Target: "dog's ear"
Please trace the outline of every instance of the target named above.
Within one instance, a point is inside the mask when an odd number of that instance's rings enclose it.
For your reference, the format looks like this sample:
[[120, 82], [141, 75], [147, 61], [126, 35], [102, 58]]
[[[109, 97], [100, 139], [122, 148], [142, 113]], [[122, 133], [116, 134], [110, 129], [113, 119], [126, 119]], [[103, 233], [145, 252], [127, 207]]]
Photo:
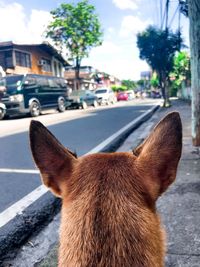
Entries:
[[38, 121], [31, 121], [30, 128], [30, 144], [33, 157], [36, 164], [40, 171], [42, 178], [44, 184], [51, 189], [53, 193], [57, 196], [62, 197], [64, 190], [68, 190], [66, 188], [67, 179], [69, 179], [75, 163], [77, 161], [76, 156], [70, 151], [63, 147], [55, 137]]
[[155, 201], [161, 193], [162, 194], [173, 181], [175, 180], [178, 163], [181, 156], [182, 144], [182, 126], [180, 117], [178, 112], [172, 112], [167, 115], [164, 119], [160, 121], [148, 138], [137, 148], [132, 152], [137, 156], [136, 162], [138, 171], [143, 180]]

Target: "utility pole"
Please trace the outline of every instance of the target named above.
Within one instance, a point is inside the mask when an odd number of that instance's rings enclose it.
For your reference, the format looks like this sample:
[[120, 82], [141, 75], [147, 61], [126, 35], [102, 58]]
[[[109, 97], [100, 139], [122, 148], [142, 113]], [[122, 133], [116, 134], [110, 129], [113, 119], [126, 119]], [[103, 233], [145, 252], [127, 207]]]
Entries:
[[167, 0], [166, 1], [166, 15], [165, 28], [166, 32], [168, 29], [168, 24], [169, 10], [169, 2], [171, 1]]
[[192, 135], [193, 145], [196, 146], [200, 146], [200, 29], [200, 1], [198, 0], [188, 0], [188, 11], [190, 26], [190, 40], [191, 62], [191, 74], [192, 80], [191, 78], [192, 96]]

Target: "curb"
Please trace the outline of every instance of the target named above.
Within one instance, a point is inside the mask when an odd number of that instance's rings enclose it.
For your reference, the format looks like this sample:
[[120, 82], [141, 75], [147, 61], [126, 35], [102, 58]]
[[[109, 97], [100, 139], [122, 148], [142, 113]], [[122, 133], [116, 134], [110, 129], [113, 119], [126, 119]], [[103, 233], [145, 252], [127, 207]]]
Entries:
[[61, 200], [55, 197], [49, 192], [47, 192], [35, 202], [27, 208], [26, 208], [22, 214], [19, 214], [13, 219], [5, 225], [0, 229], [0, 267], [2, 262], [6, 257], [7, 254], [11, 252], [13, 254], [29, 237], [29, 236], [43, 227], [51, 221], [55, 215], [59, 212], [61, 205]]
[[129, 124], [127, 125], [128, 127], [118, 136], [114, 140], [111, 144], [109, 144], [106, 146], [100, 151], [98, 152], [115, 152], [123, 143], [128, 136], [142, 124], [152, 117], [152, 116], [156, 110], [161, 106], [157, 105], [133, 121]]
[[[49, 192], [47, 192], [35, 202], [25, 209], [22, 213], [18, 215], [4, 226], [0, 228], [0, 267], [7, 254], [11, 252], [14, 253], [33, 233], [38, 231], [52, 220], [55, 215], [60, 211], [61, 204], [61, 200], [55, 197]], [[103, 146], [99, 147], [98, 146], [93, 150], [88, 153], [107, 152], [113, 152], [117, 150], [122, 144], [129, 135], [142, 124], [149, 119], [160, 106], [161, 105], [156, 105], [140, 116], [131, 122], [109, 138], [103, 142]]]

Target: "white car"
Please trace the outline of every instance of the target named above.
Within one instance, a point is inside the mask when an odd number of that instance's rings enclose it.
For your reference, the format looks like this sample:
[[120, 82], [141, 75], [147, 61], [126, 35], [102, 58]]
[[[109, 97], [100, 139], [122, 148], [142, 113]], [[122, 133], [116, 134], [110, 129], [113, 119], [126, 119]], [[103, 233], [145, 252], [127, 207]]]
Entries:
[[127, 92], [128, 96], [128, 100], [133, 100], [135, 97], [135, 93], [131, 90]]
[[113, 104], [117, 102], [117, 99], [114, 92], [110, 89], [108, 88], [100, 88], [96, 90], [95, 93], [98, 99], [98, 103], [102, 105], [105, 104], [110, 105], [108, 104]]

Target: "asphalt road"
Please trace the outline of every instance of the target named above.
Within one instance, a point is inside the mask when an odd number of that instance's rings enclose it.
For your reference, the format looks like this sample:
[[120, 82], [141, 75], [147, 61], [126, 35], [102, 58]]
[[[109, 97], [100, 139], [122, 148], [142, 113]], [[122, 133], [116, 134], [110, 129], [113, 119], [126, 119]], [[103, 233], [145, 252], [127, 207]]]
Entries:
[[[143, 102], [133, 101], [126, 103], [119, 103], [112, 107], [102, 107], [95, 109], [90, 109], [86, 111], [67, 111], [63, 114], [54, 114], [42, 116], [36, 119], [42, 120], [45, 125], [49, 125], [48, 128], [60, 141], [63, 145], [76, 152], [78, 156], [82, 155], [86, 153], [117, 131], [152, 107], [154, 101], [145, 101]], [[3, 124], [4, 136], [0, 137], [0, 213], [42, 184], [38, 174], [28, 173], [15, 173], [14, 170], [35, 170], [29, 147], [28, 132], [25, 126], [29, 124], [30, 118], [21, 119], [17, 118], [17, 119], [0, 122], [0, 132], [1, 130], [1, 123]], [[5, 130], [6, 124], [8, 127], [8, 131]], [[55, 117], [54, 119], [49, 119], [50, 116]], [[15, 133], [15, 129], [17, 129], [19, 133]], [[22, 132], [18, 130], [22, 128]], [[8, 171], [2, 170], [6, 168]]]

